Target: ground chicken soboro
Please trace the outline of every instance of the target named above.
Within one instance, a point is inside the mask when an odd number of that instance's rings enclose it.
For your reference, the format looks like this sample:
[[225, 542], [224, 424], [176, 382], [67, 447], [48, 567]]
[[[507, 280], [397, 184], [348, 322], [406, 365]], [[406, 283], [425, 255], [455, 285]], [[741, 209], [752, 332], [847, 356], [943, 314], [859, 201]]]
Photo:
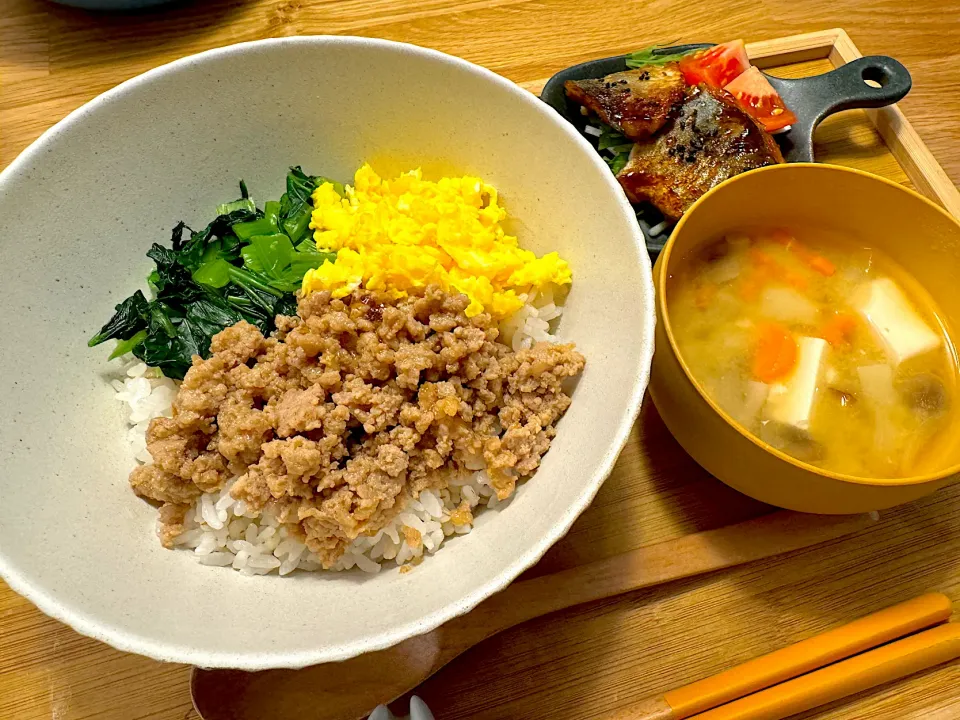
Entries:
[[569, 345], [542, 343], [516, 353], [498, 340], [498, 329], [488, 314], [466, 318], [467, 297], [430, 288], [400, 300], [361, 290], [338, 301], [327, 292], [314, 292], [300, 299], [297, 317], [278, 318], [276, 335], [265, 339], [255, 326], [242, 322], [214, 336], [209, 360], [194, 359], [174, 403], [173, 417], [152, 420], [146, 440], [154, 462], [135, 469], [129, 481], [138, 494], [161, 503], [161, 540], [168, 546], [181, 531], [186, 510], [202, 492], [212, 492], [239, 475], [231, 494], [257, 511], [269, 505], [330, 567], [359, 534], [373, 535], [425, 488], [444, 488], [451, 477], [485, 465], [500, 499], [512, 494], [517, 479], [536, 470], [555, 433], [554, 425], [571, 402], [560, 384], [581, 372], [585, 359]]

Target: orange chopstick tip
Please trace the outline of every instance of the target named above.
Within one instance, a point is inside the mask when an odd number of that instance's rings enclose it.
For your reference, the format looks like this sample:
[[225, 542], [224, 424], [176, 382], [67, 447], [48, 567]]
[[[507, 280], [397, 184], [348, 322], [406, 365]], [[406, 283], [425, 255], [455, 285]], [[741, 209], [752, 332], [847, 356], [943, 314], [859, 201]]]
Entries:
[[871, 650], [778, 685], [691, 717], [691, 720], [780, 720], [883, 684], [901, 679], [960, 657], [960, 623], [946, 623]]
[[[834, 664], [917, 632], [947, 622], [952, 612], [952, 604], [949, 598], [941, 593], [930, 593], [882, 610], [842, 626], [745, 663], [716, 675], [670, 691], [631, 708], [624, 714], [613, 715], [609, 720], [681, 720], [694, 717], [715, 718], [709, 711], [720, 706], [736, 705], [738, 700], [754, 693], [761, 694], [766, 690]], [[930, 657], [939, 657], [948, 652], [952, 635], [959, 626], [951, 626], [950, 631], [942, 631], [935, 639], [940, 646]], [[844, 676], [837, 687], [857, 684], [850, 677]], [[740, 716], [718, 714], [716, 718], [736, 718]], [[774, 716], [756, 715], [765, 718]]]

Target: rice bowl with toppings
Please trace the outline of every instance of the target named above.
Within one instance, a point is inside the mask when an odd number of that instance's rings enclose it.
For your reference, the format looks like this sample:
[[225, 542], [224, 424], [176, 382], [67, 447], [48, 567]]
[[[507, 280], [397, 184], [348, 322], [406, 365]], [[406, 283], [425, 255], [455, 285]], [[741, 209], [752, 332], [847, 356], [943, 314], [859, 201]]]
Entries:
[[[285, 196], [258, 209], [242, 182], [243, 198], [218, 206], [218, 216], [201, 232], [175, 227], [172, 253], [154, 246], [149, 255], [158, 263], [149, 280], [155, 298], [147, 303], [139, 291], [122, 303], [90, 344], [116, 338], [126, 378], [111, 381], [119, 400], [129, 405], [130, 439], [140, 463], [129, 479], [136, 493], [159, 506], [158, 534], [165, 548], [191, 549], [202, 565], [232, 567], [247, 575], [356, 568], [374, 574], [389, 560], [407, 572], [451, 537], [471, 531], [475, 513], [508, 502], [518, 484], [536, 469], [570, 400], [562, 384], [580, 373], [584, 359], [569, 345], [548, 346], [573, 274], [556, 252], [538, 258], [502, 229], [507, 216], [495, 188], [472, 176], [425, 181], [418, 169], [385, 181], [366, 164], [346, 186], [292, 168]], [[304, 268], [296, 316], [234, 316], [262, 298], [263, 288], [282, 293], [268, 308], [279, 310], [298, 266]], [[193, 353], [181, 385], [147, 363], [159, 347], [167, 356], [183, 355], [186, 343]], [[213, 306], [209, 316], [197, 316], [199, 302]], [[225, 327], [215, 335], [209, 325], [215, 316]], [[210, 335], [210, 343], [196, 342], [201, 328]]]
[[[0, 174], [0, 306], [0, 331], [20, 342], [0, 344], [0, 374], [12, 380], [7, 414], [0, 417], [0, 499], [12, 520], [0, 525], [0, 576], [42, 611], [114, 647], [165, 661], [254, 670], [336, 661], [388, 646], [436, 627], [505, 587], [564, 534], [593, 498], [628, 438], [646, 386], [652, 349], [654, 303], [649, 261], [633, 215], [602, 159], [553, 110], [516, 85], [477, 66], [430, 50], [385, 41], [342, 37], [293, 37], [238, 45], [197, 55], [151, 71], [93, 101], [51, 130]], [[200, 566], [193, 550], [166, 550], [156, 538], [157, 508], [134, 497], [127, 478], [135, 463], [126, 403], [118, 402], [110, 380], [129, 381], [122, 358], [104, 362], [111, 348], [83, 348], [114, 306], [141, 286], [146, 306], [153, 299], [141, 280], [156, 267], [143, 256], [152, 239], [167, 250], [171, 222], [183, 217], [200, 233], [220, 202], [237, 197], [235, 180], [244, 178], [261, 211], [284, 194], [283, 171], [293, 163], [345, 182], [366, 161], [392, 179], [422, 163], [425, 179], [468, 174], [495, 186], [513, 221], [507, 232], [539, 257], [555, 251], [569, 263], [574, 278], [560, 318], [548, 323], [559, 344], [574, 342], [587, 361], [559, 430], [535, 475], [492, 512], [476, 512], [470, 533], [456, 536], [410, 572], [399, 572], [392, 560], [378, 573], [296, 571], [283, 580]], [[298, 289], [288, 274], [295, 266], [316, 265], [318, 252], [290, 254], [274, 243], [264, 244], [278, 283]], [[158, 334], [149, 365], [176, 379], [191, 368], [182, 345], [162, 344]], [[306, 226], [296, 207], [304, 178], [293, 178], [295, 200], [277, 214], [294, 234]], [[244, 290], [228, 292], [252, 325], [262, 322]], [[212, 307], [201, 304], [190, 320], [204, 339]], [[310, 99], [277, 107], [275, 84], [282, 78], [284, 96]], [[283, 299], [254, 288], [257, 299], [268, 306]], [[223, 267], [208, 257], [213, 281]]]

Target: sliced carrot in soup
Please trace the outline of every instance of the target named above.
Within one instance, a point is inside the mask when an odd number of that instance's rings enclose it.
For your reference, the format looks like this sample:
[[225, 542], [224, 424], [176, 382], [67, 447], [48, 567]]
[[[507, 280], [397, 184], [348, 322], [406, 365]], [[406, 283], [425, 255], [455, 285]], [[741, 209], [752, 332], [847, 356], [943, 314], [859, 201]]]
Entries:
[[767, 253], [757, 247], [751, 247], [748, 252], [752, 264], [759, 268], [769, 268], [777, 265], [776, 261]]
[[809, 284], [807, 278], [799, 273], [787, 271], [783, 276], [783, 280], [788, 284], [798, 290], [806, 290]]
[[829, 259], [811, 252], [804, 259], [807, 264], [815, 271], [827, 277], [834, 275], [836, 271], [836, 267]]
[[712, 283], [705, 283], [698, 286], [695, 293], [695, 304], [699, 309], [704, 310], [708, 308], [716, 295], [718, 289], [716, 284]]
[[753, 302], [758, 298], [765, 284], [766, 280], [761, 273], [755, 270], [752, 270], [744, 274], [742, 278], [738, 284], [737, 291], [740, 298], [747, 302]]
[[[750, 260], [755, 269], [753, 281], [762, 284], [774, 280], [783, 282], [799, 290], [805, 290], [808, 286], [807, 278], [800, 273], [789, 270], [768, 253], [756, 247], [752, 247], [749, 251]], [[751, 299], [742, 293], [745, 299]], [[749, 295], [755, 295], [752, 291]]]
[[850, 342], [851, 339], [858, 323], [857, 317], [851, 313], [835, 313], [827, 322], [821, 330], [821, 335], [831, 346], [838, 347]]
[[787, 377], [796, 365], [798, 350], [796, 340], [786, 327], [778, 323], [764, 323], [759, 327], [755, 353], [753, 361], [753, 374], [760, 382], [771, 383]]
[[818, 254], [794, 238], [784, 231], [778, 230], [773, 233], [774, 240], [783, 245], [790, 250], [810, 268], [824, 276], [831, 277], [836, 271], [836, 266], [827, 258]]

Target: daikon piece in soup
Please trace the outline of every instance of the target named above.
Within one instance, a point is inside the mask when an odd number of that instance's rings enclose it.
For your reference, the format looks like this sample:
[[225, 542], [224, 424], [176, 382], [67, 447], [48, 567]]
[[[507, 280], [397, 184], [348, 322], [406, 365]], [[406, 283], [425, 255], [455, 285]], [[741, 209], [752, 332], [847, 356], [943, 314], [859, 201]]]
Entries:
[[712, 400], [744, 428], [772, 446], [802, 461], [838, 473], [871, 478], [900, 478], [935, 470], [958, 436], [955, 409], [958, 372], [956, 351], [932, 299], [920, 284], [886, 256], [851, 237], [832, 231], [800, 227], [785, 229], [753, 229], [729, 233], [679, 261], [667, 287], [668, 311], [681, 358]]

